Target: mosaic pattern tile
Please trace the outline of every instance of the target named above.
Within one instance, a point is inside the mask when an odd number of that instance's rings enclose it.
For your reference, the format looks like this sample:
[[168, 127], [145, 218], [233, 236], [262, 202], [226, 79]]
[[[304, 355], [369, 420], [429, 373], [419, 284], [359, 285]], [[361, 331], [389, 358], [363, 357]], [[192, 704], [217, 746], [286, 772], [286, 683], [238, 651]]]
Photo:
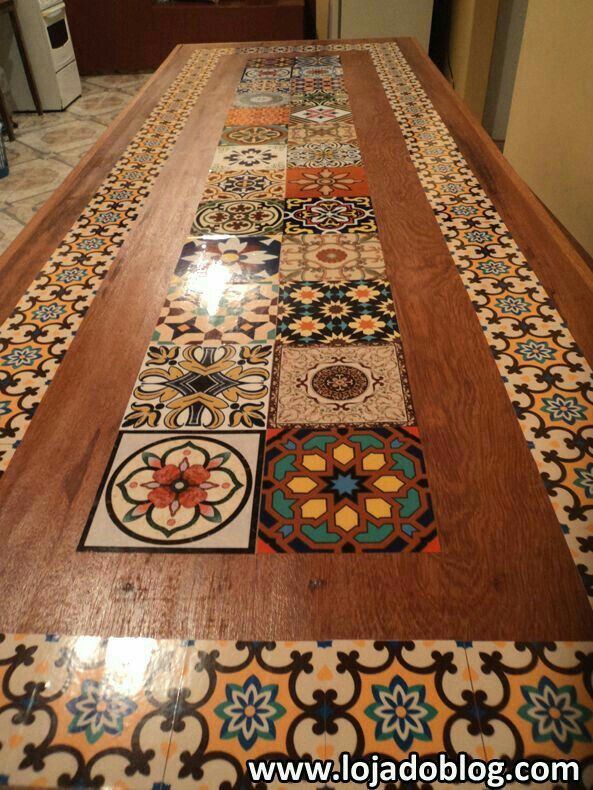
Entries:
[[386, 275], [385, 265], [380, 242], [377, 236], [369, 234], [343, 233], [331, 234], [311, 234], [288, 236], [283, 239], [279, 273], [281, 281], [334, 281], [367, 279], [384, 279]]
[[[321, 64], [293, 60], [259, 68], [248, 60], [233, 109], [229, 112], [191, 231], [183, 247], [160, 317], [121, 423], [120, 434], [81, 542], [81, 548], [101, 550], [256, 551], [256, 531], [260, 532], [259, 547], [269, 551], [438, 551], [438, 546], [397, 321], [366, 178], [337, 59]], [[354, 505], [330, 504], [316, 522], [299, 524], [289, 541], [278, 492], [258, 527], [261, 487], [256, 479], [266, 428], [325, 429], [333, 444], [341, 427], [361, 431], [360, 440], [376, 443], [389, 436], [394, 456], [378, 453], [354, 460], [338, 482], [339, 496], [349, 495]], [[369, 502], [355, 493], [372, 459], [383, 458]], [[322, 142], [289, 143], [292, 125], [315, 130]], [[226, 441], [223, 465], [211, 467], [215, 446]], [[304, 117], [295, 101], [308, 96]], [[334, 141], [329, 133], [338, 128], [345, 132]], [[311, 505], [320, 510], [321, 493]], [[310, 544], [298, 536], [301, 527]]]
[[359, 233], [377, 233], [378, 230], [370, 197], [336, 197], [334, 198], [287, 198], [286, 203], [286, 211], [284, 227], [284, 233], [288, 235], [296, 235], [314, 233], [354, 232]]
[[268, 431], [257, 551], [280, 553], [309, 552], [351, 553], [363, 552], [439, 551], [430, 496], [428, 492], [423, 456], [416, 428], [376, 427], [372, 429], [335, 428], [318, 431], [299, 428]]
[[294, 198], [321, 197], [325, 198], [345, 196], [369, 196], [369, 189], [364, 169], [360, 167], [331, 168], [324, 167], [322, 168], [291, 168], [287, 170], [286, 197]]
[[259, 170], [253, 171], [247, 168], [230, 171], [213, 172], [209, 174], [202, 198], [205, 201], [235, 200], [239, 198], [243, 200], [283, 200], [285, 196], [285, 179], [284, 170], [280, 169], [274, 170]]
[[228, 200], [226, 201], [206, 201], [201, 203], [197, 211], [192, 228], [192, 235], [214, 234], [223, 235], [267, 235], [282, 232], [284, 219], [284, 203], [276, 200]]
[[288, 130], [286, 125], [274, 125], [262, 126], [247, 125], [243, 126], [228, 126], [224, 128], [222, 136], [218, 145], [225, 146], [248, 146], [271, 145], [275, 144], [280, 145], [286, 145], [288, 140]]
[[291, 345], [278, 347], [276, 351], [270, 425], [274, 427], [288, 426], [373, 425], [381, 423], [407, 425], [414, 424], [414, 415], [400, 346], [394, 343], [362, 347], [358, 344], [343, 346], [330, 345], [318, 346]]
[[264, 434], [256, 431], [203, 433], [140, 432], [120, 432], [106, 474], [81, 541], [80, 548], [117, 547], [121, 550], [190, 550], [227, 552], [252, 550], [254, 546], [259, 466]]
[[316, 125], [301, 123], [292, 123], [288, 129], [288, 141], [289, 145], [297, 147], [312, 144], [320, 145], [329, 144], [349, 145], [356, 144], [357, 139], [356, 132], [354, 125], [350, 122], [342, 121], [344, 122], [337, 121], [333, 123], [318, 124]]
[[239, 343], [263, 342], [274, 340], [276, 332], [277, 286], [269, 283], [238, 284], [226, 287], [224, 282], [218, 287], [207, 278], [196, 281], [192, 278], [173, 276], [167, 299], [158, 320], [153, 339], [158, 341], [182, 344], [200, 342]]
[[175, 271], [176, 275], [200, 282], [204, 278], [215, 280], [221, 279], [226, 283], [245, 283], [253, 281], [275, 281], [277, 277], [281, 247], [281, 236], [244, 237], [228, 236], [221, 237], [208, 236], [188, 240], [184, 246]]
[[372, 343], [399, 338], [396, 316], [388, 281], [378, 280], [361, 280], [328, 283], [318, 282], [285, 283], [281, 285], [278, 312], [277, 339], [279, 343], [297, 343], [304, 344], [341, 342], [346, 343]]
[[223, 428], [265, 428], [271, 376], [272, 346], [205, 345], [180, 345], [159, 343], [149, 347], [122, 424], [123, 429], [213, 430]]

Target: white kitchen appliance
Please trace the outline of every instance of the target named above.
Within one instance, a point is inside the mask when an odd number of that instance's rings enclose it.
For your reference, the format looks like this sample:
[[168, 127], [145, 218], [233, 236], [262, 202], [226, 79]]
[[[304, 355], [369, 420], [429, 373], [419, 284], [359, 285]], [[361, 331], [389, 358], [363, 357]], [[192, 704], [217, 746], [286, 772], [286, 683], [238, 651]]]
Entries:
[[[67, 20], [65, 4], [60, 0], [16, 0], [16, 8], [32, 70], [44, 110], [63, 110], [81, 94], [81, 84]], [[9, 25], [3, 25], [0, 31], [0, 63], [7, 76], [15, 109], [19, 111], [33, 111], [34, 106], [17, 47]]]

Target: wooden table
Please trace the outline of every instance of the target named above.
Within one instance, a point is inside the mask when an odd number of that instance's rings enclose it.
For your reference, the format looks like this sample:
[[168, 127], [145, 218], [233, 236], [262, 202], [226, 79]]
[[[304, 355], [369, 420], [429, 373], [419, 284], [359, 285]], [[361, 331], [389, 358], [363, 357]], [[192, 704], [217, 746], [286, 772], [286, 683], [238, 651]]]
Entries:
[[[372, 59], [393, 51], [369, 48], [365, 42], [340, 42], [339, 48], [320, 41], [321, 52], [340, 56], [398, 317], [409, 380], [433, 501], [440, 552], [331, 554], [76, 552], [83, 530], [111, 453], [120, 423], [206, 181], [229, 107], [248, 58], [279, 56], [267, 44], [249, 53], [230, 46], [211, 64], [212, 72], [173, 145], [120, 238], [113, 230], [99, 253], [110, 266], [96, 298], [89, 297], [89, 308], [0, 483], [0, 504], [4, 543], [0, 566], [0, 621], [5, 629], [18, 631], [216, 638], [425, 638], [550, 640], [591, 638], [593, 615], [585, 589], [491, 350], [486, 315], [478, 317], [448, 243], [469, 212], [443, 226], [444, 199], [435, 214], [418, 175], [425, 163], [412, 157]], [[484, 191], [477, 201], [491, 201], [525, 257], [533, 275], [552, 297], [586, 360], [593, 361], [593, 274], [414, 41], [398, 38], [397, 45], [445, 125], [435, 146], [450, 134]], [[129, 108], [121, 114], [3, 257], [0, 320], [6, 319], [39, 271], [40, 262], [50, 258], [162, 95], [197, 52], [216, 57], [215, 45], [177, 47]], [[61, 259], [83, 254], [73, 244], [90, 233], [78, 230]], [[471, 298], [484, 301], [489, 288], [498, 297], [491, 278]], [[507, 322], [491, 342], [500, 346], [511, 331]], [[400, 123], [407, 98], [400, 84]], [[190, 84], [201, 89], [195, 73]]]

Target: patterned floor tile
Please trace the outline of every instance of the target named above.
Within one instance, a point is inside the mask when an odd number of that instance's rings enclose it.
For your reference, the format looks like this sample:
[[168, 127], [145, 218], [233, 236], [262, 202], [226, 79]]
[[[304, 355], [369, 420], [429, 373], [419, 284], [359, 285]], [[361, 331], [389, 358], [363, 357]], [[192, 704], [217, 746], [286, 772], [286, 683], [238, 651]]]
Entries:
[[325, 427], [333, 425], [370, 426], [383, 423], [409, 425], [414, 423], [414, 415], [407, 383], [401, 348], [398, 343], [373, 345], [369, 347], [356, 344], [345, 346], [315, 346], [289, 345], [277, 348], [274, 370], [273, 395], [270, 411], [270, 427], [301, 426]]
[[[254, 281], [276, 282], [278, 273], [281, 244], [281, 236], [248, 236], [244, 237], [231, 236], [190, 238], [184, 246], [175, 271], [176, 276], [189, 277], [197, 282], [204, 278], [211, 278], [213, 286], [219, 281], [227, 283], [246, 283]], [[208, 287], [205, 283], [204, 290]]]
[[[189, 649], [164, 782], [173, 787], [246, 787], [246, 761], [265, 758], [322, 759], [324, 752], [324, 680], [324, 650], [319, 655], [313, 643], [244, 643], [198, 643]], [[281, 787], [275, 783], [265, 785], [272, 790]]]
[[219, 145], [224, 146], [230, 146], [245, 145], [249, 146], [258, 145], [286, 145], [288, 138], [288, 127], [285, 125], [277, 125], [261, 126], [247, 125], [245, 126], [226, 126], [223, 130]]
[[[422, 757], [434, 756], [440, 751], [446, 751], [450, 756], [462, 752], [478, 756], [481, 743], [463, 646], [452, 641], [408, 642], [336, 641], [326, 651], [326, 674], [331, 676], [330, 691], [326, 693], [327, 759], [337, 759], [341, 751], [347, 751], [357, 759], [364, 759], [375, 753], [388, 759], [403, 760], [413, 751]], [[385, 787], [394, 788], [394, 784], [386, 783]]]
[[335, 168], [324, 167], [320, 168], [288, 168], [286, 175], [286, 197], [293, 198], [322, 197], [336, 197], [369, 196], [369, 186], [366, 179], [366, 173], [362, 167], [347, 167]]
[[286, 283], [280, 287], [277, 333], [277, 342], [307, 344], [340, 342], [345, 343], [393, 341], [399, 337], [397, 322], [389, 282], [381, 280], [366, 280], [329, 283], [314, 282]]
[[320, 124], [292, 123], [288, 128], [288, 143], [293, 147], [311, 144], [321, 145], [326, 144], [355, 144], [357, 141], [356, 131], [353, 123], [336, 121]]
[[277, 91], [268, 91], [264, 92], [255, 92], [236, 95], [233, 105], [236, 108], [254, 109], [289, 106], [290, 98], [290, 94]]
[[283, 169], [267, 170], [252, 170], [248, 168], [240, 168], [230, 171], [210, 172], [202, 197], [202, 201], [243, 200], [284, 200], [286, 187], [285, 173]]
[[179, 345], [158, 343], [149, 347], [122, 422], [122, 429], [186, 430], [233, 428], [266, 428], [273, 346], [204, 345]]
[[345, 106], [329, 106], [325, 104], [319, 104], [317, 105], [304, 107], [294, 106], [291, 113], [291, 119], [298, 122], [311, 123], [316, 123], [316, 124], [339, 120], [346, 120], [351, 118], [351, 111]]
[[277, 200], [227, 200], [225, 201], [205, 201], [199, 205], [192, 227], [192, 235], [199, 236], [206, 234], [257, 236], [274, 234], [282, 232], [284, 219], [284, 202]]
[[253, 171], [266, 170], [283, 170], [286, 166], [286, 150], [285, 146], [235, 145], [237, 146], [222, 146], [218, 148], [212, 163], [211, 172], [245, 170]]
[[257, 512], [254, 503], [264, 437], [263, 432], [243, 431], [181, 434], [137, 431], [120, 433], [110, 462], [78, 549], [219, 552], [253, 552]]
[[167, 299], [159, 317], [153, 337], [153, 341], [172, 342], [180, 344], [201, 342], [239, 343], [267, 342], [275, 339], [278, 287], [270, 283], [259, 283], [227, 285], [225, 281], [217, 282], [206, 278], [194, 279], [190, 276], [184, 278], [173, 276]]
[[255, 67], [248, 65], [241, 78], [241, 82], [252, 81], [256, 81], [260, 79], [270, 79], [289, 80], [291, 76], [292, 72], [291, 66], [277, 67], [265, 66]]
[[281, 281], [331, 281], [386, 278], [385, 264], [380, 242], [377, 236], [369, 234], [343, 233], [332, 234], [328, 233], [284, 237], [281, 251], [279, 272]]
[[290, 117], [290, 109], [288, 105], [276, 107], [245, 107], [231, 108], [228, 113], [226, 118], [225, 125], [229, 126], [240, 125], [284, 125], [288, 124]]
[[292, 168], [345, 168], [352, 167], [361, 168], [362, 164], [361, 151], [356, 143], [340, 144], [332, 142], [321, 144], [308, 143], [303, 145], [289, 145], [287, 155], [287, 167]]
[[0, 733], [0, 772], [4, 784], [14, 787], [99, 786], [149, 788], [162, 781], [171, 737], [171, 729], [186, 652], [180, 643], [162, 643], [149, 639], [102, 639], [91, 637], [49, 637], [25, 635], [0, 636]]
[[324, 552], [340, 553], [439, 551], [421, 446], [417, 428], [376, 427], [372, 429], [337, 428], [321, 430], [294, 428], [268, 431], [258, 539], [258, 551], [276, 553]]
[[[485, 759], [495, 759], [504, 756], [512, 760], [565, 759], [582, 761], [583, 768], [587, 767], [587, 775], [593, 780], [593, 643], [552, 643], [544, 644], [475, 642], [467, 651], [485, 746]], [[593, 786], [585, 781], [584, 787]]]
[[295, 235], [315, 233], [334, 233], [338, 232], [377, 233], [378, 229], [370, 197], [361, 197], [339, 198], [287, 198], [286, 203], [284, 233], [288, 235]]

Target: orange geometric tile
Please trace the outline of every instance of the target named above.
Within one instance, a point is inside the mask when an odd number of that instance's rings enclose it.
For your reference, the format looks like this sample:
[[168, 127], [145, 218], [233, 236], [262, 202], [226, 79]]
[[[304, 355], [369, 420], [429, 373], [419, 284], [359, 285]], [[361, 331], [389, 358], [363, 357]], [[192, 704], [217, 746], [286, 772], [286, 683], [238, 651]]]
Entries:
[[369, 189], [364, 168], [352, 166], [353, 167], [291, 168], [287, 169], [287, 176], [286, 197], [291, 198], [356, 196], [369, 196]]

